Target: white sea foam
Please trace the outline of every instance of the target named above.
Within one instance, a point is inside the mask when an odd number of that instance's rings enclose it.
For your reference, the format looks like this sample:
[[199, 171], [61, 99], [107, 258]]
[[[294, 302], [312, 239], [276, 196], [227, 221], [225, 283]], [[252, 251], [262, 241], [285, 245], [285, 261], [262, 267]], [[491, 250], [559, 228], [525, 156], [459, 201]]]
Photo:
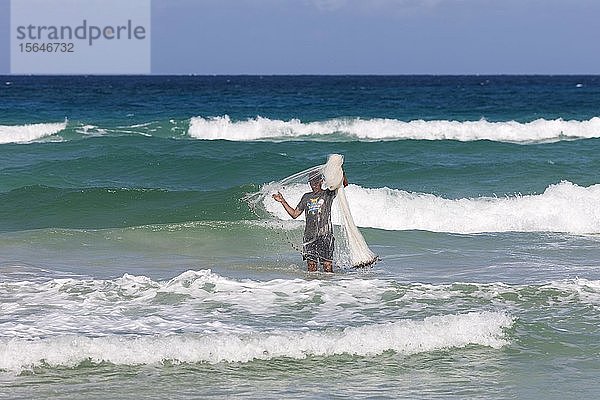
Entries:
[[183, 334], [127, 337], [121, 336], [90, 337], [79, 335], [72, 335], [30, 340], [0, 338], [0, 370], [18, 372], [41, 365], [73, 367], [85, 361], [102, 362], [125, 365], [155, 364], [167, 361], [192, 363], [247, 362], [257, 359], [267, 360], [283, 357], [299, 359], [314, 356], [329, 356], [345, 354], [361, 356], [376, 355], [390, 350], [402, 354], [410, 354], [475, 345], [499, 348], [508, 343], [503, 330], [512, 326], [513, 318], [503, 313], [487, 312], [472, 312], [467, 314], [432, 316], [419, 321], [405, 320], [337, 329], [299, 331], [285, 330], [222, 334]]
[[545, 286], [555, 289], [558, 289], [568, 294], [571, 298], [575, 298], [575, 300], [590, 304], [600, 309], [600, 280], [592, 280], [581, 278], [552, 282]]
[[[24, 281], [0, 283], [0, 303], [13, 304], [11, 308], [3, 308], [6, 319], [0, 322], [0, 336], [14, 336], [30, 338], [47, 335], [66, 334], [72, 332], [113, 334], [111, 333], [150, 334], [189, 331], [221, 332], [220, 328], [214, 325], [216, 320], [227, 325], [225, 331], [248, 329], [256, 318], [282, 316], [284, 321], [294, 320], [296, 311], [302, 311], [303, 318], [308, 318], [311, 326], [327, 326], [333, 320], [351, 320], [358, 315], [360, 306], [376, 306], [383, 292], [390, 284], [376, 280], [343, 279], [334, 282], [297, 279], [277, 279], [266, 282], [228, 279], [207, 270], [196, 271], [188, 271], [168, 281], [154, 281], [147, 277], [127, 275], [112, 280], [52, 279], [44, 282]], [[249, 322], [238, 318], [240, 314], [254, 316]], [[110, 315], [111, 324], [105, 323]], [[47, 308], [47, 303], [56, 306]], [[21, 322], [27, 318], [27, 325]]]
[[102, 136], [107, 134], [108, 132], [107, 130], [94, 125], [87, 124], [85, 125], [81, 125], [74, 130], [78, 133], [88, 136]]
[[[489, 284], [434, 285], [417, 283], [399, 285], [393, 281], [352, 277], [332, 280], [310, 279], [278, 279], [267, 281], [237, 280], [224, 277], [207, 270], [185, 272], [168, 281], [155, 281], [147, 277], [128, 275], [111, 280], [66, 278], [43, 281], [9, 281], [0, 283], [0, 302], [4, 318], [0, 323], [0, 338], [32, 338], [74, 334], [101, 336], [118, 334], [129, 335], [154, 335], [196, 332], [211, 333], [244, 333], [266, 325], [272, 328], [285, 328], [290, 326], [307, 326], [324, 329], [342, 321], [351, 321], [355, 324], [368, 324], [380, 321], [373, 316], [384, 315], [388, 318], [404, 319], [408, 312], [421, 312], [437, 301], [444, 313], [457, 311], [445, 305], [449, 299], [455, 299], [448, 304], [460, 304], [474, 297], [488, 301], [503, 308], [515, 306], [496, 296], [503, 293], [518, 293], [523, 287], [499, 283]], [[563, 291], [565, 300], [598, 303], [598, 281], [553, 282], [547, 286]], [[461, 289], [468, 285], [468, 290]]]
[[53, 135], [65, 129], [67, 125], [66, 119], [64, 122], [58, 123], [44, 123], [20, 125], [0, 125], [0, 143], [24, 143], [34, 141], [49, 136]]
[[297, 119], [292, 119], [288, 121], [259, 117], [233, 122], [228, 115], [208, 118], [198, 117], [191, 118], [188, 133], [192, 138], [212, 140], [221, 139], [236, 141], [265, 140], [282, 140], [308, 136], [318, 139], [336, 134], [351, 140], [394, 140], [405, 139], [428, 140], [455, 140], [464, 141], [485, 140], [522, 143], [549, 142], [567, 139], [593, 138], [600, 137], [600, 117], [594, 117], [585, 121], [556, 119], [552, 120], [540, 119], [524, 123], [515, 121], [491, 122], [482, 119], [478, 121], [422, 120], [403, 121], [394, 119], [375, 118], [371, 119], [351, 118], [341, 118], [312, 122], [303, 122]]
[[[600, 184], [584, 187], [566, 181], [548, 186], [542, 194], [509, 196], [500, 198], [488, 197], [449, 199], [425, 193], [414, 193], [396, 189], [382, 188], [370, 189], [351, 184], [346, 191], [352, 214], [357, 226], [393, 230], [424, 230], [438, 232], [463, 233], [494, 232], [532, 232], [539, 231], [572, 233], [579, 234], [600, 232]], [[278, 188], [272, 185], [267, 185], [262, 189], [265, 194], [263, 205], [267, 211], [283, 220], [291, 219], [281, 206], [270, 198], [269, 194]], [[307, 189], [306, 184], [279, 188], [293, 207]], [[338, 222], [333, 212], [334, 223]]]
[[[547, 303], [555, 307], [570, 307], [574, 303], [600, 305], [600, 280], [569, 279], [535, 285], [512, 285], [501, 283], [458, 283], [437, 285], [421, 283], [400, 284], [387, 279], [341, 278], [331, 280], [313, 279], [278, 279], [267, 281], [228, 278], [206, 270], [185, 272], [169, 280], [156, 281], [144, 276], [127, 275], [109, 280], [78, 278], [0, 282], [0, 299], [3, 317], [0, 323], [0, 370], [18, 372], [42, 365], [71, 367], [87, 361], [131, 365], [171, 362], [237, 362], [284, 357], [299, 358], [345, 354], [363, 356], [380, 354], [386, 351], [408, 354], [474, 345], [498, 348], [507, 343], [506, 329], [513, 325], [512, 315], [534, 304]], [[472, 310], [474, 306], [482, 306], [482, 310], [467, 313], [461, 310]]]

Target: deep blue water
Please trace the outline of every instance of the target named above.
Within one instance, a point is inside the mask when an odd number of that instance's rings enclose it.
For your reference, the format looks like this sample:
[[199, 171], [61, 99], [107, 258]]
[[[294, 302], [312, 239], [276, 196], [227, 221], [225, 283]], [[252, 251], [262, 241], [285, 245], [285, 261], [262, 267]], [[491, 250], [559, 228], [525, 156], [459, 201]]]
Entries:
[[0, 118], [4, 123], [29, 123], [68, 119], [89, 123], [132, 121], [136, 123], [167, 119], [183, 119], [195, 116], [218, 116], [226, 114], [237, 120], [261, 116], [273, 119], [301, 118], [304, 122], [342, 117], [392, 118], [406, 121], [416, 119], [476, 120], [484, 118], [490, 121], [530, 121], [538, 118], [587, 120], [598, 115], [600, 77], [596, 76], [261, 76], [141, 76], [137, 77], [99, 76], [40, 77], [36, 76], [3, 76], [0, 81], [13, 83], [0, 86], [1, 103]]

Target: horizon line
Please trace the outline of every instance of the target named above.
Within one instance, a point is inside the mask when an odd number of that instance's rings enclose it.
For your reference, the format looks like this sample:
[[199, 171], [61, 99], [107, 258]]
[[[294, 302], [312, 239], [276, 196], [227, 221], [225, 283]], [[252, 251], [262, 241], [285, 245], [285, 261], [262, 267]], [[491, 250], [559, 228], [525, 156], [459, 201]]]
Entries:
[[265, 74], [255, 73], [212, 74], [204, 73], [162, 73], [140, 74], [96, 74], [94, 73], [86, 74], [9, 74], [0, 74], [3, 77], [109, 77], [211, 77], [406, 77], [410, 76], [433, 77], [462, 77], [466, 76], [475, 77], [480, 76], [499, 77], [506, 76], [518, 77], [539, 76], [551, 77], [586, 76], [600, 76], [600, 73], [470, 73], [442, 73], [438, 74], [428, 73], [410, 73], [390, 74], [368, 73], [281, 73], [269, 73]]

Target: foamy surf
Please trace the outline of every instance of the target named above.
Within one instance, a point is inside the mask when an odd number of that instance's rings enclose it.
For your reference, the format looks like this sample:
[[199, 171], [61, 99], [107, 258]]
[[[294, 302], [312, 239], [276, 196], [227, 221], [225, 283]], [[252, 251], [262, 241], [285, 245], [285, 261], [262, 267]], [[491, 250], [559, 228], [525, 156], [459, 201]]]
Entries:
[[386, 352], [405, 355], [471, 347], [498, 349], [511, 343], [509, 331], [516, 321], [514, 314], [539, 304], [561, 307], [597, 306], [600, 292], [600, 281], [585, 279], [568, 279], [537, 285], [512, 285], [501, 283], [402, 284], [384, 279], [276, 279], [268, 281], [229, 278], [207, 270], [185, 272], [171, 279], [157, 281], [145, 276], [126, 275], [109, 280], [76, 278], [3, 282], [0, 287], [4, 319], [0, 324], [0, 371], [15, 373], [42, 368], [72, 368], [81, 365], [106, 363], [126, 366], [189, 363], [247, 363], [255, 360], [298, 359], [344, 355], [361, 357], [379, 355]]
[[600, 309], [600, 280], [592, 280], [581, 278], [575, 278], [577, 279], [572, 279], [553, 282], [545, 286], [547, 287], [557, 289], [562, 291], [568, 294], [569, 298], [592, 305], [598, 309]]
[[75, 334], [87, 336], [136, 335], [151, 336], [201, 332], [207, 334], [247, 333], [255, 330], [257, 320], [266, 323], [272, 329], [285, 330], [298, 324], [316, 330], [327, 330], [333, 321], [352, 321], [354, 325], [374, 324], [372, 311], [376, 309], [392, 320], [406, 319], [407, 310], [418, 310], [425, 304], [441, 308], [441, 315], [459, 311], [444, 306], [451, 303], [490, 301], [510, 311], [522, 301], [526, 303], [532, 299], [548, 298], [567, 303], [599, 304], [599, 282], [586, 280], [552, 282], [541, 286], [466, 283], [439, 285], [416, 283], [400, 285], [386, 280], [376, 279], [344, 278], [331, 281], [318, 279], [276, 279], [268, 281], [241, 280], [231, 279], [206, 270], [185, 272], [167, 281], [155, 281], [145, 276], [126, 275], [115, 279], [52, 279], [43, 282], [17, 281], [0, 283], [0, 299], [3, 305], [4, 320], [0, 322], [0, 338], [17, 338], [26, 340]]
[[356, 356], [369, 356], [391, 351], [404, 355], [454, 348], [461, 348], [472, 345], [500, 348], [508, 343], [504, 330], [513, 325], [513, 318], [506, 314], [494, 312], [473, 312], [465, 314], [434, 316], [417, 321], [407, 320], [339, 329], [299, 331], [282, 330], [267, 332], [257, 332], [222, 334], [189, 334], [127, 337], [123, 336], [90, 337], [79, 335], [70, 335], [30, 340], [0, 338], [0, 370], [19, 372], [37, 367], [74, 367], [86, 361], [94, 363], [106, 362], [119, 365], [157, 364], [166, 362], [189, 363], [249, 362], [253, 360], [270, 360], [276, 358], [302, 359], [315, 356], [326, 357], [345, 354]]
[[[426, 193], [414, 193], [396, 189], [382, 188], [365, 188], [351, 184], [346, 191], [352, 214], [358, 226], [390, 230], [423, 230], [435, 232], [460, 233], [505, 232], [558, 232], [578, 234], [600, 233], [600, 211], [597, 206], [600, 202], [600, 184], [584, 187], [565, 181], [548, 186], [542, 194], [450, 199]], [[282, 220], [290, 219], [283, 209], [267, 195], [262, 205], [268, 212]], [[281, 190], [290, 203], [294, 204], [306, 190], [306, 185], [294, 185]], [[269, 184], [262, 189], [266, 193], [273, 190]], [[336, 212], [333, 217], [336, 224]]]
[[228, 115], [213, 117], [191, 117], [188, 135], [196, 139], [213, 140], [249, 141], [256, 140], [291, 140], [310, 137], [317, 139], [335, 135], [351, 140], [448, 140], [467, 141], [486, 140], [502, 142], [527, 143], [548, 142], [600, 137], [600, 117], [594, 117], [585, 121], [556, 119], [552, 120], [540, 119], [529, 122], [506, 121], [492, 122], [484, 120], [472, 121], [434, 120], [430, 121], [420, 120], [405, 121], [383, 118], [364, 119], [358, 118], [337, 118], [323, 121], [303, 122], [299, 119], [283, 120], [265, 118], [260, 116], [233, 122]]
[[0, 125], [0, 143], [4, 144], [7, 143], [25, 143], [34, 141], [45, 137], [54, 135], [63, 130], [66, 129], [67, 123], [67, 119], [63, 122], [59, 123], [46, 123], [17, 125]]

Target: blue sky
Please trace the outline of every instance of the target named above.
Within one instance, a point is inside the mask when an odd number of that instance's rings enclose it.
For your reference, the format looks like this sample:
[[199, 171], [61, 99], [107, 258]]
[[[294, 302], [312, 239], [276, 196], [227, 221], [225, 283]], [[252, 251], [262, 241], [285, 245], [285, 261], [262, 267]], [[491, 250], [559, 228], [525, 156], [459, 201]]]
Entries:
[[153, 0], [153, 71], [158, 73], [247, 74], [484, 74], [600, 74], [600, 1], [595, 0], [259, 0]]
[[[600, 74], [600, 1], [596, 0], [152, 0], [152, 72], [165, 74], [494, 74]], [[8, 72], [7, 16], [3, 11], [9, 0], [0, 0], [0, 72]]]

